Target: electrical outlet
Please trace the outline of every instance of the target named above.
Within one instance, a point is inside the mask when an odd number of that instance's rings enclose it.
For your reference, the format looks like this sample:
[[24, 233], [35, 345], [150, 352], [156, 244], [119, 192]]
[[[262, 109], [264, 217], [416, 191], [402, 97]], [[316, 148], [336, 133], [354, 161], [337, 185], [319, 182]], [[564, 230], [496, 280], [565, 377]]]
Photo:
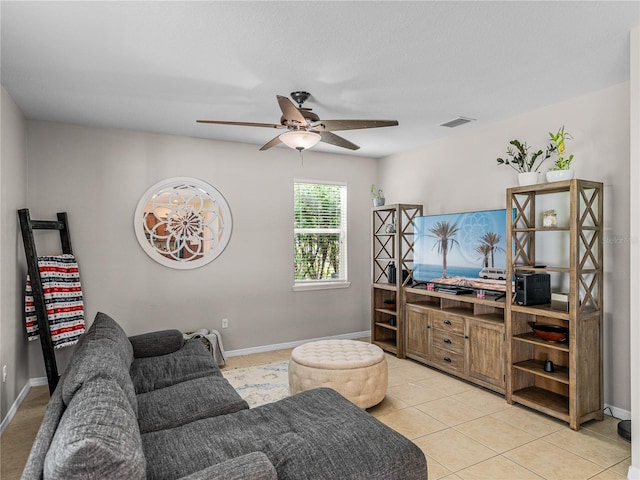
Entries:
[[228, 328], [228, 320], [227, 318], [223, 318], [222, 321], [222, 328], [224, 329]]
[[6, 382], [7, 372], [7, 365], [3, 365], [2, 372], [2, 381], [3, 383]]

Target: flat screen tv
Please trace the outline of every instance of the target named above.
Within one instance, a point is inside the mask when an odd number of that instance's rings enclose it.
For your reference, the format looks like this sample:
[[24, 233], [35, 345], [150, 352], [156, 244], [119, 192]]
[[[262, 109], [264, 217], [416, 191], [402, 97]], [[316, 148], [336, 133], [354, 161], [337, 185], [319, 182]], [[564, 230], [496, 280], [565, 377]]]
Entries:
[[415, 233], [414, 244], [414, 262], [413, 281], [419, 283], [430, 283], [505, 292], [506, 278], [506, 209], [492, 210], [420, 216], [414, 220]]

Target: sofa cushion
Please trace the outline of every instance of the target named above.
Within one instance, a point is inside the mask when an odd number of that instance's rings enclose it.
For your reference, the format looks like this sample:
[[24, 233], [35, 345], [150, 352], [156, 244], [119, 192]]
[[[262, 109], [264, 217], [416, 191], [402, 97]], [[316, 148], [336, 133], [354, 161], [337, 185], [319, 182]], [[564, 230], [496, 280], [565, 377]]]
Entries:
[[129, 339], [132, 345], [135, 358], [151, 357], [173, 353], [182, 348], [184, 341], [183, 333], [177, 329], [152, 332], [129, 337]]
[[222, 376], [222, 375], [211, 354], [200, 340], [194, 339], [185, 342], [184, 346], [179, 350], [170, 354], [153, 357], [136, 358], [131, 365], [130, 374], [136, 393], [140, 394], [193, 379], [208, 376]]
[[62, 398], [66, 406], [83, 384], [97, 378], [114, 379], [127, 396], [133, 410], [137, 414], [137, 399], [129, 370], [134, 355], [129, 341], [124, 332], [116, 322], [106, 315], [99, 313], [91, 327], [82, 338], [82, 343], [78, 346], [65, 371], [65, 381], [62, 387]]
[[44, 478], [53, 479], [68, 479], [115, 478], [142, 479], [146, 477], [146, 467], [137, 420], [129, 402], [119, 385], [112, 379], [97, 378], [83, 384], [71, 400], [61, 419], [44, 461]]
[[82, 341], [85, 343], [98, 340], [111, 347], [115, 353], [119, 356], [125, 365], [131, 365], [133, 358], [133, 348], [125, 332], [119, 324], [105, 313], [99, 312], [96, 316], [93, 323], [89, 329], [85, 334], [86, 338]]
[[182, 478], [179, 480], [277, 480], [277, 471], [263, 452], [253, 452], [246, 455], [241, 456], [209, 467]]
[[209, 376], [190, 380], [138, 395], [138, 420], [141, 433], [176, 427], [197, 420], [209, 417], [226, 414], [249, 408], [247, 402], [243, 400], [224, 377]]
[[391, 429], [331, 389], [322, 388], [301, 393], [276, 402], [251, 409], [201, 420], [169, 430], [156, 431], [142, 435], [143, 446], [147, 460], [147, 474], [149, 479], [179, 478], [218, 463], [256, 451], [263, 451], [277, 470], [278, 479], [318, 479], [339, 478], [344, 479], [425, 480], [427, 472], [425, 456], [419, 448], [408, 439]]

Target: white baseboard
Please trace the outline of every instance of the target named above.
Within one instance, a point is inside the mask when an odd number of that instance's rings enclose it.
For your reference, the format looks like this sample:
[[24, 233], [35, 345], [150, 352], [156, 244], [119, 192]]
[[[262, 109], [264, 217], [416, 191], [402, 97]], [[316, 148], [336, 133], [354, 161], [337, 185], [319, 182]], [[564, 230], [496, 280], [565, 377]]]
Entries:
[[0, 424], [0, 434], [2, 434], [6, 428], [10, 423], [14, 417], [18, 410], [20, 406], [26, 397], [32, 385], [31, 380], [29, 380], [24, 386], [20, 392], [18, 396], [8, 411], [5, 417]]
[[253, 354], [286, 349], [293, 348], [306, 343], [314, 341], [332, 339], [357, 339], [371, 336], [371, 331], [364, 331], [360, 332], [355, 332], [347, 334], [295, 341], [277, 344], [274, 344], [227, 351], [226, 355], [230, 357]]
[[632, 464], [629, 468], [628, 472], [627, 477], [628, 480], [640, 480], [640, 468], [634, 467]]
[[31, 378], [25, 385], [12, 405], [7, 414], [0, 424], [0, 434], [2, 434], [6, 428], [10, 423], [14, 417], [22, 403], [28, 394], [32, 387], [39, 386], [48, 385], [47, 377], [37, 377], [35, 378]]
[[605, 404], [605, 413], [607, 413], [606, 410], [610, 408], [612, 416], [621, 420], [631, 420], [631, 412], [626, 410], [621, 409], [617, 407], [611, 405]]
[[42, 386], [48, 385], [48, 381], [47, 377], [34, 377], [36, 378], [31, 378], [29, 383], [31, 387]]

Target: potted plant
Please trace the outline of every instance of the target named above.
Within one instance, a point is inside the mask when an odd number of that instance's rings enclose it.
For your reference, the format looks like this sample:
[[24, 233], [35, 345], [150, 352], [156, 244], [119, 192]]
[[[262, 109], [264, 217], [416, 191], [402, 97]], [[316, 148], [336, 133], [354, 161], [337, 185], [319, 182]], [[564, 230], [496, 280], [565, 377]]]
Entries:
[[572, 179], [575, 173], [570, 168], [574, 155], [572, 154], [567, 156], [565, 145], [565, 141], [574, 138], [567, 132], [565, 132], [565, 127], [563, 126], [554, 134], [553, 132], [549, 132], [549, 136], [554, 145], [554, 148], [557, 153], [557, 158], [552, 168], [546, 173], [547, 181], [552, 182]]
[[529, 153], [530, 147], [524, 142], [515, 139], [510, 141], [507, 150], [508, 157], [505, 159], [501, 158], [497, 158], [498, 165], [507, 165], [518, 172], [519, 186], [538, 184], [539, 176], [539, 169], [543, 162], [550, 157], [551, 153], [556, 149], [553, 145], [549, 145], [544, 152], [541, 149], [531, 154]]
[[382, 206], [385, 204], [385, 200], [384, 195], [382, 189], [376, 188], [374, 184], [372, 184], [371, 187], [371, 191], [373, 198], [373, 206], [375, 207]]

